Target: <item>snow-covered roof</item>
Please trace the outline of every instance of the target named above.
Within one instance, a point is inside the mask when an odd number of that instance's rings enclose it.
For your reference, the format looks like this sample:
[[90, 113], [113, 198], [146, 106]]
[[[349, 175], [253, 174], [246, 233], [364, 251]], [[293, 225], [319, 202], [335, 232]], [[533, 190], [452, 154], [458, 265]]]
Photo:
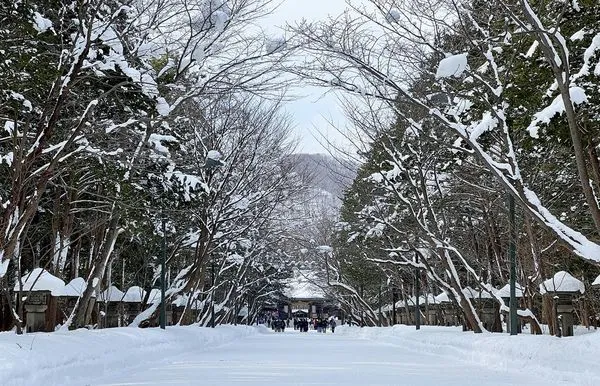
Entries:
[[[189, 294], [179, 294], [171, 304], [177, 307], [185, 307], [187, 304], [188, 300], [190, 296]], [[204, 304], [204, 301], [200, 300], [200, 295], [199, 291], [197, 291], [190, 305], [191, 309], [202, 309]], [[159, 298], [160, 296], [160, 290], [159, 292]]]
[[[510, 285], [508, 282], [505, 286], [495, 292], [497, 296], [506, 298], [510, 297]], [[523, 296], [523, 287], [518, 283], [516, 283], [516, 297], [518, 298], [522, 298]]]
[[[482, 290], [478, 291], [474, 289], [469, 286], [467, 286], [462, 291], [467, 298], [472, 299], [491, 299], [494, 297], [487, 291]], [[493, 287], [491, 287], [491, 290], [494, 291]]]
[[[60, 289], [56, 289], [51, 292], [53, 296], [60, 297], [78, 297], [82, 296], [87, 286], [85, 279], [78, 277], [73, 279], [67, 284]], [[95, 297], [95, 294], [91, 295]]]
[[444, 291], [439, 294], [440, 295], [435, 296], [435, 299], [436, 303], [447, 303], [451, 302], [451, 301], [447, 292]]
[[196, 297], [195, 300], [192, 301], [190, 307], [191, 309], [200, 310], [204, 307], [204, 301], [199, 299], [200, 298]]
[[324, 291], [319, 286], [314, 283], [314, 276], [311, 272], [305, 271], [301, 272], [299, 271], [295, 273], [294, 277], [288, 280], [287, 284], [287, 288], [284, 294], [287, 298], [294, 299], [322, 299], [326, 297]]
[[161, 291], [162, 290], [154, 288], [156, 289], [151, 289], [150, 293], [148, 297], [148, 301], [147, 304], [153, 304], [156, 302], [160, 302], [161, 296]]
[[[432, 294], [428, 294], [426, 295], [420, 295], [419, 298], [419, 304], [420, 306], [426, 304], [424, 303], [431, 304], [437, 304], [436, 297]], [[412, 306], [416, 304], [416, 298], [415, 296], [411, 296], [411, 297], [407, 299], [408, 304]], [[399, 304], [403, 305], [403, 301], [400, 301], [396, 304], [400, 303]]]
[[468, 286], [464, 288], [463, 287], [462, 291], [466, 298], [472, 299], [475, 298], [476, 294], [476, 291], [472, 288], [470, 286]]
[[388, 312], [393, 310], [393, 306], [392, 304], [388, 304], [384, 306], [382, 306], [382, 312]]
[[600, 286], [600, 275], [597, 277], [596, 277], [592, 284], [592, 286]]
[[133, 303], [141, 303], [144, 298], [146, 294], [146, 293], [141, 287], [137, 286], [132, 286], [126, 291], [122, 301], [124, 302]]
[[177, 307], [181, 307], [186, 305], [188, 297], [184, 295], [180, 295], [176, 296], [175, 300], [173, 300], [171, 304]]
[[[65, 285], [64, 281], [57, 277], [51, 274], [43, 268], [35, 268], [30, 274], [25, 275], [20, 279], [23, 284], [23, 291], [53, 291], [62, 289]], [[20, 290], [19, 283], [17, 282], [14, 287], [15, 292], [16, 291]]]
[[125, 294], [119, 289], [115, 286], [111, 286], [108, 288], [100, 294], [99, 300], [102, 301], [107, 302], [105, 301], [112, 302], [121, 302]]
[[585, 287], [583, 282], [575, 278], [566, 271], [559, 271], [552, 278], [545, 281], [540, 285], [540, 293], [544, 294], [547, 292], [580, 292], [581, 294], [585, 293]]

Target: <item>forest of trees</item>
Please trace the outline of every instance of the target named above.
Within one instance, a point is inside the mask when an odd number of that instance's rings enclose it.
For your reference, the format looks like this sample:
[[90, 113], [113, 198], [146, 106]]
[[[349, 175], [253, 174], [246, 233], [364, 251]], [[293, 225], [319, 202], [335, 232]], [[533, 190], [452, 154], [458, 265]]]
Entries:
[[[600, 208], [598, 196], [600, 189], [599, 144], [600, 8], [595, 0], [574, 2], [549, 0], [459, 1], [406, 1], [372, 0], [351, 5], [349, 12], [322, 23], [302, 23], [294, 27], [296, 43], [310, 59], [295, 67], [295, 72], [313, 84], [338, 90], [344, 99], [348, 116], [354, 124], [364, 152], [358, 175], [344, 197], [329, 270], [334, 275], [329, 284], [340, 289], [340, 300], [356, 319], [368, 324], [379, 323], [378, 305], [415, 295], [415, 275], [421, 276], [421, 295], [446, 292], [461, 311], [464, 325], [477, 332], [484, 330], [477, 311], [463, 290], [468, 286], [487, 293], [509, 282], [509, 246], [513, 240], [517, 256], [517, 280], [525, 289], [520, 315], [534, 315], [555, 333], [540, 294], [540, 284], [560, 270], [568, 271], [589, 286], [600, 272]], [[598, 294], [589, 290], [576, 307], [582, 324], [594, 323], [598, 314]], [[516, 203], [515, 219], [511, 222], [509, 207], [511, 199]]]
[[[462, 290], [468, 286], [489, 292], [508, 283], [511, 240], [517, 251], [517, 280], [524, 288], [523, 315], [534, 314], [538, 323], [552, 324], [540, 294], [540, 283], [562, 269], [589, 285], [600, 272], [600, 158], [600, 8], [595, 0], [499, 0], [380, 0], [350, 1], [346, 13], [320, 22], [303, 22], [286, 27], [286, 39], [267, 37], [257, 25], [277, 6], [277, 0], [38, 0], [19, 2], [2, 0], [0, 12], [0, 329], [22, 331], [24, 307], [18, 279], [40, 266], [65, 281], [83, 277], [87, 287], [70, 314], [59, 322], [66, 329], [92, 324], [95, 295], [112, 284], [159, 288], [162, 256], [166, 254], [167, 303], [184, 298], [185, 310], [175, 323], [208, 325], [211, 304], [217, 304], [217, 324], [236, 321], [239, 308], [247, 304], [251, 321], [264, 305], [281, 297], [285, 281], [299, 264], [319, 272], [321, 285], [338, 300], [348, 316], [369, 325], [382, 323], [377, 307], [416, 294], [415, 275], [421, 279], [420, 295], [446, 293], [461, 311], [464, 324], [477, 333], [484, 329], [476, 309]], [[330, 160], [295, 154], [291, 119], [281, 112], [291, 86], [316, 85], [339, 96], [354, 132], [356, 151], [334, 155], [340, 162], [326, 179], [322, 167], [306, 167], [311, 162], [333, 165]], [[579, 309], [582, 324], [594, 322], [600, 310], [597, 293], [587, 291]], [[134, 321], [135, 326], [156, 320], [160, 303], [156, 302]], [[332, 246], [304, 257], [298, 250], [321, 245]], [[201, 312], [191, 315], [193, 301], [201, 301]], [[516, 204], [514, 222], [510, 217], [510, 201]], [[339, 188], [356, 174], [345, 190]]]
[[[0, 224], [0, 317], [2, 329], [23, 330], [23, 301], [18, 301], [19, 279], [38, 266], [66, 281], [83, 276], [88, 286], [70, 314], [61, 316], [57, 322], [70, 329], [91, 324], [96, 295], [110, 285], [160, 288], [162, 243], [166, 242], [166, 302], [185, 298], [187, 308], [175, 323], [208, 323], [208, 305], [218, 296], [217, 322], [233, 321], [241, 305], [249, 305], [251, 318], [271, 294], [282, 293], [281, 279], [289, 276], [294, 246], [293, 223], [301, 224], [298, 203], [310, 200], [311, 171], [299, 168], [289, 119], [280, 110], [288, 81], [282, 77], [281, 63], [287, 58], [280, 41], [267, 39], [261, 31], [248, 28], [273, 9], [274, 2], [258, 0], [220, 1], [139, 0], [51, 1], [1, 2], [0, 9], [0, 128], [0, 194], [2, 205]], [[138, 325], [156, 318], [159, 301], [133, 322]], [[194, 301], [205, 305], [195, 320], [191, 317], [190, 304]], [[209, 265], [216, 272], [213, 279], [207, 273]]]

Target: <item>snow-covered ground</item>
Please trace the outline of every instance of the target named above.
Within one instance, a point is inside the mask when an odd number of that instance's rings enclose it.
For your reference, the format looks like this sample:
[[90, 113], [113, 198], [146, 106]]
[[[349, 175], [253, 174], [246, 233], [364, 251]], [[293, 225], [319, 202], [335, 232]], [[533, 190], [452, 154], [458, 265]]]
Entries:
[[142, 329], [129, 327], [98, 330], [81, 330], [49, 333], [32, 333], [19, 336], [9, 332], [0, 333], [0, 385], [47, 386], [88, 385], [97, 384], [96, 380], [108, 375], [142, 372], [155, 363], [161, 363], [165, 360], [175, 360], [178, 356], [185, 357], [193, 353], [198, 353], [257, 334], [267, 328], [223, 326], [214, 329], [194, 327], [170, 327], [163, 331], [157, 328]]
[[364, 328], [339, 326], [335, 334], [301, 333], [289, 330], [284, 333], [274, 333], [263, 327], [221, 326], [215, 329], [192, 327], [171, 327], [166, 330], [125, 328], [90, 331], [84, 330], [48, 334], [40, 333], [17, 336], [11, 333], [0, 333], [0, 385], [169, 385], [412, 385], [529, 385], [600, 385], [600, 367], [596, 363], [600, 350], [600, 334], [593, 333], [562, 339], [546, 336], [462, 333], [459, 329], [423, 326], [420, 332], [409, 326], [396, 326], [392, 328]]

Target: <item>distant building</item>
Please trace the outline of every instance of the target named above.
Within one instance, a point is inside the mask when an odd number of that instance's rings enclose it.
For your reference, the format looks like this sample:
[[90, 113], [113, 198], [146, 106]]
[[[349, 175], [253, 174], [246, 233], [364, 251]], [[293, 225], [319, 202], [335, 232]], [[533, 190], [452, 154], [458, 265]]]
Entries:
[[284, 292], [284, 297], [278, 305], [279, 317], [289, 319], [296, 317], [299, 318], [328, 318], [332, 316], [339, 316], [339, 304], [335, 299], [328, 295], [326, 291], [318, 284], [318, 280], [312, 272], [306, 271], [296, 271], [293, 278], [288, 281], [287, 286], [287, 291]]

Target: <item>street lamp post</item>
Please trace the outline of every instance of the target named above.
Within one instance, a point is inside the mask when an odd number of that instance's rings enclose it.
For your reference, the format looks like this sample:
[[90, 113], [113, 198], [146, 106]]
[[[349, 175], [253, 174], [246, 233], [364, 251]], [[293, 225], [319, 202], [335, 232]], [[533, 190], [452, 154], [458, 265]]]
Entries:
[[247, 306], [248, 310], [247, 315], [247, 325], [251, 325], [252, 324], [251, 317], [251, 312], [250, 314], [251, 309], [251, 305], [250, 294], [247, 294]]
[[[415, 267], [415, 293], [416, 291], [415, 298], [415, 322], [416, 330], [420, 330], [420, 301], [419, 297], [420, 291], [420, 280], [419, 275], [420, 273], [418, 267]], [[419, 256], [418, 252], [415, 252], [415, 260], [416, 264], [419, 264]]]
[[515, 203], [513, 195], [509, 195], [509, 225], [510, 229], [509, 236], [510, 274], [510, 309], [509, 313], [510, 321], [510, 335], [517, 335], [518, 333], [517, 322], [518, 324], [517, 315], [516, 292], [516, 237], [517, 239], [515, 221]]
[[161, 265], [161, 305], [159, 318], [160, 328], [162, 329], [166, 329], [166, 307], [165, 303], [166, 269], [166, 221], [163, 210], [161, 211], [162, 223], [162, 227], [163, 237], [162, 242]]
[[211, 327], [215, 329], [215, 311], [214, 304], [215, 300], [214, 298], [215, 290], [214, 292], [215, 280], [215, 272], [214, 257], [211, 263], [211, 275], [212, 281], [211, 279], [212, 284], [211, 299]]
[[[364, 317], [364, 307], [361, 307], [361, 327], [363, 327], [365, 326]], [[364, 298], [364, 285], [362, 282], [360, 288], [360, 292], [361, 302]]]
[[378, 299], [379, 307], [378, 322], [378, 326], [381, 327], [382, 325], [382, 291], [381, 284], [380, 282], [379, 288]]
[[397, 319], [396, 310], [397, 294], [396, 289], [397, 288], [393, 287], [392, 292], [392, 316], [393, 320], [392, 321], [392, 325], [395, 325]]
[[[225, 164], [221, 161], [222, 155], [219, 151], [215, 150], [209, 150], [206, 156], [205, 163], [203, 167], [207, 170], [207, 185], [210, 186], [212, 179], [214, 175], [214, 171]], [[211, 317], [210, 324], [213, 329], [215, 326], [215, 316], [214, 301], [215, 289], [214, 291], [215, 283], [215, 275], [214, 256], [211, 262], [211, 276], [212, 280], [211, 301]]]

